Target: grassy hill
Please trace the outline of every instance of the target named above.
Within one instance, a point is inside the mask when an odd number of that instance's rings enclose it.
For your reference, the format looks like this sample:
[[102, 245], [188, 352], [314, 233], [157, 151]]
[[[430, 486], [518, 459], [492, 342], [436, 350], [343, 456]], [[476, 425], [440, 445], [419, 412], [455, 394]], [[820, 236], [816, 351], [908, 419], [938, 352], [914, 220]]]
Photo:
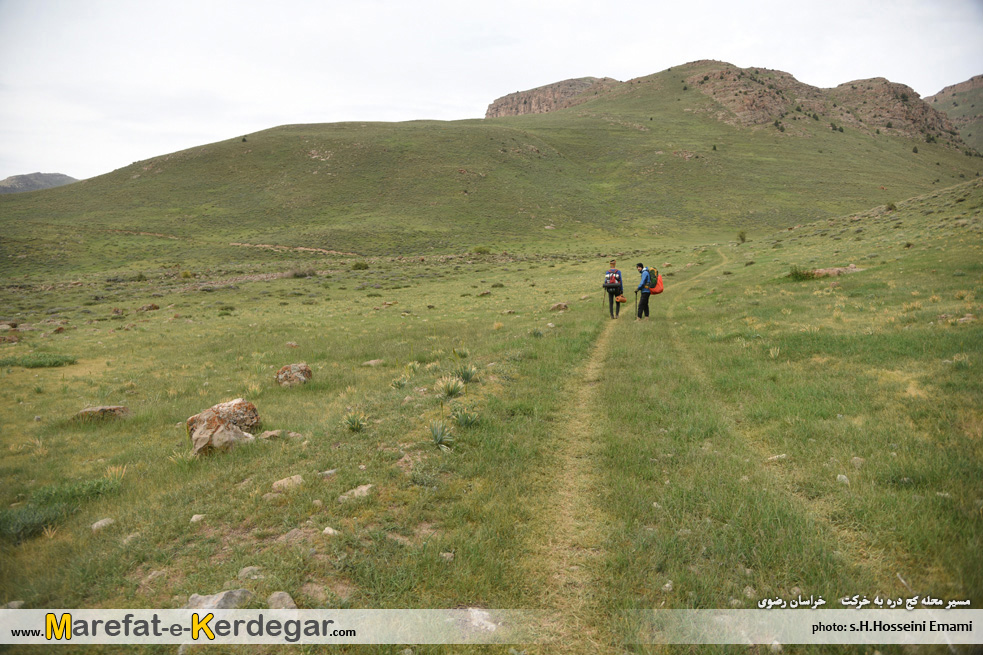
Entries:
[[[65, 188], [1, 199], [0, 362], [0, 605], [21, 601], [26, 608], [178, 608], [193, 595], [245, 588], [249, 608], [267, 608], [270, 594], [285, 590], [301, 608], [518, 608], [530, 610], [536, 644], [514, 646], [528, 652], [596, 653], [646, 652], [648, 609], [754, 608], [763, 599], [822, 596], [834, 610], [849, 596], [983, 601], [983, 326], [983, 185], [959, 148], [820, 113], [817, 103], [773, 121], [745, 123], [698, 83], [720, 65], [706, 62], [629, 82], [563, 111], [482, 121], [284, 127], [151, 160]], [[193, 457], [184, 421], [206, 408], [239, 396], [256, 404], [263, 429], [284, 431], [226, 452]], [[666, 283], [648, 321], [631, 321], [636, 260], [659, 267]], [[626, 274], [629, 304], [613, 321], [598, 287], [612, 255]], [[760, 72], [721, 81], [763, 91], [749, 108], [778, 108], [782, 81]], [[279, 367], [299, 361], [314, 371], [309, 384], [285, 389], [273, 380]], [[76, 421], [82, 407], [119, 404], [130, 412], [116, 421]], [[417, 653], [508, 653], [509, 647], [412, 647]], [[331, 647], [339, 652], [401, 654], [406, 644]], [[66, 652], [122, 652], [121, 647], [62, 645]], [[340, 502], [342, 494], [368, 485], [366, 496]], [[295, 476], [302, 484], [280, 492], [274, 484]], [[144, 646], [140, 652], [172, 653], [174, 646]], [[214, 646], [214, 652], [270, 652]]]
[[958, 129], [963, 140], [978, 152], [983, 152], [983, 76], [977, 76], [966, 82], [948, 87], [934, 96], [925, 98], [926, 102], [939, 111], [943, 112], [952, 119]]
[[[981, 164], [945, 142], [927, 143], [901, 129], [845, 120], [844, 104], [819, 98], [796, 104], [786, 92], [774, 123], [747, 125], [735, 120], [725, 97], [698, 91], [703, 78], [721, 70], [718, 62], [701, 62], [617, 85], [578, 106], [552, 113], [478, 121], [344, 124], [285, 126], [144, 161], [67, 188], [0, 198], [0, 272], [9, 275], [113, 268], [134, 271], [193, 268], [194, 261], [213, 258], [234, 262], [263, 262], [263, 253], [227, 245], [232, 242], [315, 248], [368, 255], [460, 252], [478, 247], [513, 249], [532, 243], [541, 251], [561, 251], [573, 240], [604, 246], [628, 239], [753, 231], [787, 226], [899, 200], [977, 176]], [[736, 83], [773, 96], [777, 72], [750, 71]]]

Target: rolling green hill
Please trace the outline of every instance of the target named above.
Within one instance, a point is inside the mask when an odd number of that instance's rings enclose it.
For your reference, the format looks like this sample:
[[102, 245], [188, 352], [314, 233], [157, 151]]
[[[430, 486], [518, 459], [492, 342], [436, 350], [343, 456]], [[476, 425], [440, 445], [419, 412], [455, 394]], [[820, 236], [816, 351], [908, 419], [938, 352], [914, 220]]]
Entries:
[[[936, 124], [938, 115], [899, 86], [879, 79], [822, 93], [780, 72], [738, 68], [717, 62], [698, 62], [637, 80], [605, 86], [577, 106], [546, 114], [453, 122], [361, 123], [284, 126], [147, 160], [70, 187], [0, 198], [0, 274], [9, 275], [75, 271], [174, 268], [203, 258], [236, 261], [262, 261], [264, 252], [228, 244], [241, 243], [305, 247], [365, 255], [458, 252], [475, 248], [563, 250], [573, 241], [602, 245], [637, 239], [719, 234], [788, 226], [897, 201], [974, 177], [983, 166]], [[867, 96], [884, 106], [882, 113], [863, 105]]]
[[924, 100], [936, 109], [946, 114], [956, 126], [962, 139], [977, 151], [983, 151], [983, 76], [977, 76], [965, 82], [945, 88], [939, 93]]

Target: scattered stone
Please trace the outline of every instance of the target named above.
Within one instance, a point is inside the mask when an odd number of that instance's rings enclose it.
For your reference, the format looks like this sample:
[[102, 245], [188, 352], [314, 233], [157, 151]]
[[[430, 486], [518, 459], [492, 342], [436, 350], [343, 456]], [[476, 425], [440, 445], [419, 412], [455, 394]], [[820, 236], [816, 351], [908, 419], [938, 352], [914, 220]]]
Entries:
[[374, 485], [370, 484], [362, 485], [354, 489], [348, 491], [338, 497], [338, 502], [343, 503], [353, 498], [358, 498], [367, 496]]
[[249, 566], [241, 569], [236, 577], [241, 580], [257, 580], [264, 579], [265, 576], [261, 575], [262, 567], [256, 566]]
[[191, 517], [190, 522], [191, 523], [196, 523], [200, 522], [205, 518], [205, 514], [196, 514]]
[[854, 468], [858, 470], [862, 468], [865, 463], [866, 459], [859, 457], [852, 457], [851, 462]]
[[662, 590], [667, 593], [671, 592], [673, 589], [673, 582], [674, 581], [670, 580], [664, 585], [663, 584]]
[[293, 342], [286, 342], [285, 346], [292, 348], [297, 348], [299, 347], [297, 343]]
[[568, 304], [560, 302], [555, 304], [550, 307], [550, 311], [563, 311], [568, 310]]
[[158, 305], [154, 304], [149, 304], [141, 307], [136, 311], [141, 312], [156, 311], [160, 309]]
[[98, 532], [114, 524], [115, 520], [111, 518], [105, 518], [94, 523], [91, 527], [93, 533]]
[[255, 405], [240, 398], [216, 405], [188, 419], [186, 425], [192, 446], [192, 455], [204, 454], [213, 450], [220, 451], [228, 450], [241, 443], [254, 440], [253, 435], [245, 431], [259, 424], [260, 420]]
[[19, 600], [14, 600], [16, 601], [11, 601], [4, 605], [2, 609], [22, 609], [25, 604], [25, 601]]
[[782, 646], [778, 641], [773, 641], [769, 647], [770, 652], [775, 653], [781, 653], [783, 650]]
[[288, 387], [305, 384], [311, 380], [313, 374], [311, 369], [306, 363], [302, 362], [301, 363], [289, 364], [282, 367], [276, 374], [275, 378], [278, 384], [282, 387]]
[[850, 274], [863, 271], [864, 269], [857, 268], [855, 264], [851, 264], [846, 267], [838, 267], [822, 269], [817, 269], [812, 272], [815, 277], [833, 277], [846, 274]]
[[323, 534], [327, 536], [335, 536], [341, 533], [338, 531], [333, 528], [329, 526], [330, 527], [325, 527], [322, 533]]
[[849, 486], [850, 484], [849, 478], [846, 475], [840, 474], [837, 477], [837, 482], [841, 484], [843, 484]]
[[272, 492], [268, 492], [262, 496], [263, 500], [269, 501], [278, 500], [282, 498], [282, 494]]
[[323, 501], [319, 499], [315, 499], [312, 503], [314, 506], [319, 507], [317, 508], [323, 507]]
[[483, 297], [491, 295], [491, 291], [489, 290], [485, 290], [487, 291], [483, 291], [478, 294], [477, 293], [477, 297]]
[[791, 596], [795, 597], [797, 598], [801, 596], [803, 592], [801, 588], [796, 586], [797, 587], [793, 587], [790, 591]]
[[764, 461], [768, 462], [771, 462], [785, 459], [787, 456], [787, 454], [779, 454], [781, 455], [776, 455], [769, 457]]
[[752, 599], [756, 597], [756, 593], [753, 587], [749, 586], [744, 587], [743, 592], [744, 596], [749, 599]]
[[279, 480], [273, 483], [272, 488], [274, 492], [284, 492], [302, 485], [303, 483], [303, 479], [301, 475], [296, 475]]
[[182, 609], [235, 609], [244, 605], [251, 601], [253, 597], [253, 593], [246, 589], [237, 589], [217, 593], [212, 595], [206, 595], [192, 594], [189, 599], [188, 604]]
[[588, 295], [584, 295], [579, 299], [583, 301], [590, 300], [591, 297]]
[[186, 420], [186, 424], [189, 432], [193, 433], [198, 426], [209, 418], [205, 412], [212, 412], [224, 420], [244, 431], [251, 430], [260, 424], [260, 419], [256, 405], [241, 398], [218, 404]]
[[141, 536], [139, 532], [134, 532], [136, 533], [132, 533], [123, 539], [122, 544], [123, 546], [127, 546], [133, 541], [137, 539]]
[[373, 367], [379, 366], [384, 363], [384, 359], [374, 359], [362, 363], [362, 366]]
[[129, 415], [129, 407], [116, 405], [114, 406], [100, 406], [88, 407], [81, 410], [75, 415], [75, 419], [81, 421], [89, 421], [124, 418]]
[[268, 598], [267, 603], [270, 609], [297, 609], [297, 606], [292, 597], [287, 592], [281, 591], [273, 592]]
[[449, 562], [454, 560], [455, 556], [453, 552], [441, 552], [440, 555], [444, 560]]
[[337, 469], [333, 469], [325, 471], [324, 471], [318, 474], [321, 478], [326, 479], [330, 478], [335, 475], [336, 475], [337, 471]]

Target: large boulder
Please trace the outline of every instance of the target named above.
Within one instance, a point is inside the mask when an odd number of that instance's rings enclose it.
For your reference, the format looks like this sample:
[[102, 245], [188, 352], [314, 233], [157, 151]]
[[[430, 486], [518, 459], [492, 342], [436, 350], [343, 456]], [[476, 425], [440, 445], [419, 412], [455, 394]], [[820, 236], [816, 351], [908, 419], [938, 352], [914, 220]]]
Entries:
[[276, 380], [279, 385], [283, 387], [288, 387], [305, 384], [311, 380], [312, 376], [312, 370], [306, 363], [302, 362], [301, 363], [289, 364], [282, 367], [276, 374]]
[[243, 431], [251, 430], [260, 424], [260, 419], [256, 405], [241, 398], [233, 400], [218, 404], [204, 411], [187, 419], [188, 432], [193, 433], [199, 424], [210, 417], [205, 415], [211, 411], [220, 418], [234, 425]]
[[216, 405], [188, 419], [187, 428], [192, 447], [192, 454], [196, 455], [214, 451], [226, 451], [239, 444], [254, 440], [253, 434], [245, 431], [258, 425], [260, 421], [255, 405], [240, 398]]

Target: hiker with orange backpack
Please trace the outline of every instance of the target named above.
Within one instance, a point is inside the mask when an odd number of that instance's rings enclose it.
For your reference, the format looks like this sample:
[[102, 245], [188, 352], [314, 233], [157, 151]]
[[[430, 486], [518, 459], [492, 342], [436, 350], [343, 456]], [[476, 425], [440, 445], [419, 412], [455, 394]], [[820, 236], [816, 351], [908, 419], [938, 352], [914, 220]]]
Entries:
[[605, 274], [603, 287], [608, 294], [609, 306], [609, 312], [612, 319], [616, 319], [620, 314], [621, 303], [625, 301], [623, 294], [623, 281], [621, 271], [616, 268], [616, 260], [612, 259], [610, 262], [610, 268]]
[[635, 292], [637, 298], [640, 291], [641, 293], [640, 299], [637, 304], [637, 313], [636, 320], [640, 320], [649, 318], [649, 302], [651, 294], [658, 294], [663, 292], [663, 285], [661, 276], [655, 268], [647, 269], [641, 261], [635, 266], [641, 275], [641, 281]]

